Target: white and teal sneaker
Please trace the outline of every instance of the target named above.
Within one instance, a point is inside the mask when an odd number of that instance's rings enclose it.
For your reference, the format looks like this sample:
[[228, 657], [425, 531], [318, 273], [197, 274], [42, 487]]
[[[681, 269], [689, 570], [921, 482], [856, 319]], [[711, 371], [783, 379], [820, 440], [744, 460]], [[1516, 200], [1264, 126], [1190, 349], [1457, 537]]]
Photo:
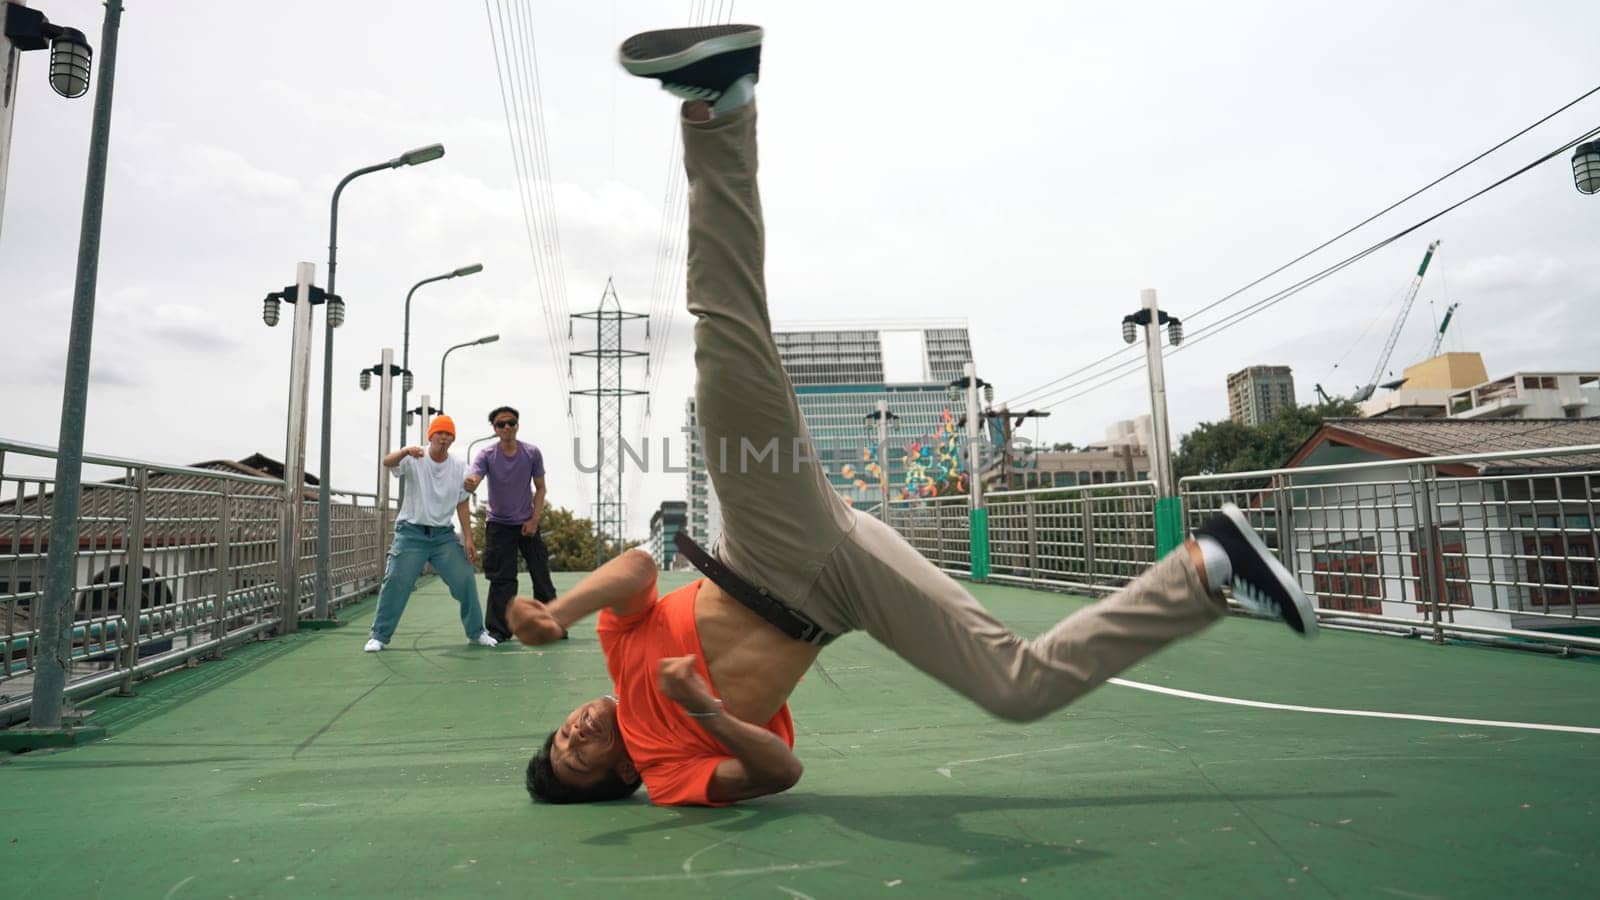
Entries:
[[1226, 553], [1231, 570], [1231, 584], [1235, 601], [1250, 615], [1284, 621], [1290, 628], [1308, 638], [1316, 635], [1318, 627], [1314, 606], [1295, 579], [1264, 544], [1236, 505], [1225, 502], [1220, 512], [1195, 529], [1195, 537], [1213, 539]]
[[686, 100], [717, 101], [741, 80], [747, 78], [746, 87], [758, 79], [763, 31], [759, 26], [731, 24], [658, 30], [639, 33], [624, 41], [619, 50], [619, 63], [632, 75], [658, 79], [669, 93]]

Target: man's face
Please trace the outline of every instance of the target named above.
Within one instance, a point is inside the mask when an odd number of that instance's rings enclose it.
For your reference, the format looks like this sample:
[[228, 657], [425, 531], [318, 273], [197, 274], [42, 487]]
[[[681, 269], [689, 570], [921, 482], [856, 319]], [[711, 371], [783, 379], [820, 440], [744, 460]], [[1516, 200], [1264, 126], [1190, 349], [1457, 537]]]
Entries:
[[430, 453], [437, 459], [447, 454], [449, 447], [454, 443], [455, 435], [445, 431], [436, 431], [429, 438], [429, 445]]
[[503, 440], [514, 440], [518, 434], [519, 424], [517, 416], [509, 412], [501, 412], [495, 416], [493, 422], [494, 432], [496, 436]]
[[550, 765], [561, 782], [573, 787], [588, 787], [600, 782], [626, 758], [626, 749], [617, 728], [615, 703], [607, 698], [598, 698], [575, 709], [556, 732], [550, 751]]

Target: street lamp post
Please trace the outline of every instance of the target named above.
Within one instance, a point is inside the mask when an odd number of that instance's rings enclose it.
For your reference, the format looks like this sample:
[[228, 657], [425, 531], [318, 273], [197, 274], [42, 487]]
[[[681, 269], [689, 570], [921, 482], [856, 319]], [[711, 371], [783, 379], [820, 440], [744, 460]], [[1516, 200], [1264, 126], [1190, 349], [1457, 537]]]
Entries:
[[[466, 458], [469, 470], [474, 459], [475, 448], [480, 444], [493, 440], [498, 440], [498, 435], [491, 434], [486, 436], [475, 439], [468, 444]], [[474, 492], [471, 496], [471, 501], [474, 512], [478, 508], [479, 504], [478, 495]]]
[[[426, 431], [432, 417], [443, 412], [440, 408], [430, 406], [430, 396], [424, 393], [420, 397], [419, 407], [408, 410], [403, 410], [403, 416], [407, 419], [416, 415], [420, 420], [419, 430], [425, 435], [422, 441], [426, 442]], [[402, 493], [401, 498], [403, 503], [404, 495], [403, 490], [404, 482], [402, 481]]]
[[[333, 329], [338, 323], [334, 321], [331, 306], [324, 333], [324, 358], [320, 461], [321, 471], [318, 499], [318, 527], [315, 617], [326, 622], [331, 601], [330, 567], [331, 545], [330, 527], [331, 417], [333, 369]], [[357, 169], [344, 177], [333, 192], [331, 204], [327, 294], [335, 295], [338, 206], [342, 191], [349, 182], [360, 176], [385, 169], [416, 165], [441, 158], [445, 152], [443, 144], [431, 144], [405, 153], [389, 161]]]
[[[401, 366], [409, 370], [409, 341], [411, 300], [416, 291], [425, 284], [473, 274], [483, 271], [482, 263], [475, 263], [453, 270], [452, 272], [423, 279], [415, 284], [407, 293], [404, 309], [404, 327]], [[402, 388], [401, 399], [402, 410], [405, 410], [411, 385], [409, 377]], [[409, 415], [402, 415], [401, 446], [405, 445]]]
[[439, 386], [440, 391], [438, 405], [438, 412], [444, 412], [445, 382], [445, 364], [451, 352], [468, 347], [493, 343], [499, 340], [499, 334], [493, 334], [475, 340], [454, 345], [447, 349], [441, 359], [441, 370]]
[[372, 375], [377, 374], [380, 382], [379, 405], [377, 481], [375, 491], [378, 516], [378, 545], [380, 553], [385, 552], [389, 542], [388, 514], [389, 510], [389, 478], [382, 461], [390, 452], [392, 401], [392, 384], [394, 376], [403, 375], [403, 385], [411, 380], [410, 373], [393, 364], [393, 348], [382, 348], [380, 364], [360, 371], [360, 386], [364, 391], [370, 388]]
[[16, 2], [0, 2], [0, 85], [0, 215], [3, 215], [12, 125], [16, 102], [22, 52], [50, 48], [49, 83], [58, 95], [70, 99], [82, 96], [88, 89], [91, 70], [92, 49], [80, 30], [51, 24], [43, 13]]
[[[99, 254], [118, 31], [122, 9], [121, 0], [107, 0], [102, 32], [100, 82], [94, 105], [59, 430], [45, 590], [39, 621], [39, 646], [34, 652], [35, 675], [29, 724], [36, 729], [60, 730], [66, 677], [70, 662], [71, 611], [79, 533], [78, 513], [81, 496], [82, 455]], [[57, 85], [55, 50], [52, 54], [52, 83], [60, 93], [64, 86], [83, 92], [87, 87], [87, 71], [80, 72], [83, 82]], [[7, 3], [5, 32], [12, 43], [12, 18], [21, 7]], [[88, 46], [76, 35], [83, 52], [83, 70], [87, 69]]]
[[983, 416], [980, 406], [979, 393], [982, 389], [985, 404], [993, 401], [994, 386], [977, 377], [974, 362], [964, 364], [962, 377], [954, 380], [947, 386], [952, 404], [964, 400], [965, 411], [961, 419], [967, 430], [966, 453], [968, 472], [969, 521], [969, 572], [974, 581], [986, 581], [990, 571], [988, 518], [982, 483], [982, 430]]
[[887, 401], [880, 398], [876, 403], [875, 411], [866, 415], [863, 421], [876, 423], [877, 453], [875, 458], [879, 468], [878, 477], [880, 493], [880, 519], [886, 524], [890, 524], [889, 501], [889, 481], [887, 445], [889, 424], [896, 421], [901, 417], [888, 410]]
[[337, 300], [313, 284], [315, 265], [309, 261], [297, 265], [297, 282], [279, 292], [269, 293], [263, 302], [262, 317], [268, 328], [279, 324], [282, 302], [294, 303], [290, 358], [289, 391], [286, 415], [286, 438], [284, 458], [284, 506], [281, 518], [278, 582], [280, 586], [280, 633], [289, 633], [298, 630], [300, 586], [299, 564], [303, 526], [303, 495], [305, 484], [305, 455], [313, 306], [319, 304], [330, 304], [328, 316], [333, 316]]
[[1158, 559], [1183, 541], [1183, 513], [1173, 477], [1160, 331], [1160, 326], [1167, 325], [1169, 342], [1175, 347], [1181, 344], [1183, 337], [1181, 320], [1158, 309], [1156, 290], [1144, 288], [1141, 292], [1142, 309], [1121, 319], [1124, 342], [1131, 344], [1137, 340], [1140, 326], [1144, 329], [1152, 413], [1152, 468], [1157, 487], [1156, 514], [1156, 550]]

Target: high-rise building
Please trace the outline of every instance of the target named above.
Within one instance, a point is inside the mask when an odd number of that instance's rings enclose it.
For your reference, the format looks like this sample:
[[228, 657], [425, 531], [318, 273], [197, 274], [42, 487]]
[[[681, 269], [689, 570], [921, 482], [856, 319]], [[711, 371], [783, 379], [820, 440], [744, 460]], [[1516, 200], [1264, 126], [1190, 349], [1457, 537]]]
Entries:
[[685, 403], [685, 436], [687, 440], [686, 464], [687, 494], [687, 510], [685, 526], [691, 538], [703, 546], [710, 546], [721, 534], [721, 511], [709, 475], [703, 443], [696, 412], [695, 399], [691, 396]]
[[965, 470], [956, 438], [956, 422], [964, 412], [964, 400], [952, 405], [946, 385], [963, 375], [963, 366], [972, 360], [969, 333], [962, 321], [832, 329], [783, 329], [774, 333], [781, 361], [793, 385], [816, 452], [836, 490], [847, 500], [866, 509], [875, 509], [881, 501], [877, 456], [877, 425], [868, 419], [882, 399], [893, 416], [886, 453], [890, 499], [910, 494], [937, 493], [954, 485]]
[[1256, 426], [1266, 423], [1281, 411], [1295, 406], [1293, 379], [1290, 366], [1252, 366], [1227, 376], [1229, 408], [1231, 421], [1245, 425]]
[[676, 534], [686, 526], [688, 504], [684, 501], [664, 501], [650, 519], [649, 550], [658, 567], [664, 570], [671, 568], [677, 555]]
[[[964, 487], [966, 469], [957, 421], [964, 415], [964, 399], [952, 403], [947, 385], [961, 376], [972, 355], [967, 327], [960, 321], [832, 329], [787, 329], [773, 332], [781, 362], [792, 383], [817, 456], [836, 490], [849, 502], [872, 512], [881, 504], [878, 470], [877, 425], [868, 419], [881, 398], [893, 416], [886, 452], [891, 499], [909, 495], [929, 496]], [[701, 445], [694, 399], [686, 403], [688, 534], [702, 544], [714, 542], [721, 530], [721, 512], [708, 474], [706, 448]], [[729, 448], [730, 459], [739, 448]]]

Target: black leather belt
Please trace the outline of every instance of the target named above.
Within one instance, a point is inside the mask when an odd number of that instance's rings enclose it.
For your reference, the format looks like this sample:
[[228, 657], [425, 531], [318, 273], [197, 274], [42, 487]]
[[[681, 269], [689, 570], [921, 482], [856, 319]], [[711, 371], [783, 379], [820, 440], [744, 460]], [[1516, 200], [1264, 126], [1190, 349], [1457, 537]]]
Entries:
[[823, 647], [838, 636], [829, 633], [803, 613], [789, 606], [762, 588], [754, 586], [736, 574], [692, 540], [685, 531], [679, 530], [675, 537], [675, 546], [702, 574], [757, 615], [761, 617], [791, 639]]
[[402, 520], [397, 523], [397, 527], [406, 526], [420, 531], [424, 534], [430, 537], [437, 533], [441, 533], [449, 531], [453, 532], [454, 528], [450, 525], [436, 526], [423, 525], [409, 520]]

